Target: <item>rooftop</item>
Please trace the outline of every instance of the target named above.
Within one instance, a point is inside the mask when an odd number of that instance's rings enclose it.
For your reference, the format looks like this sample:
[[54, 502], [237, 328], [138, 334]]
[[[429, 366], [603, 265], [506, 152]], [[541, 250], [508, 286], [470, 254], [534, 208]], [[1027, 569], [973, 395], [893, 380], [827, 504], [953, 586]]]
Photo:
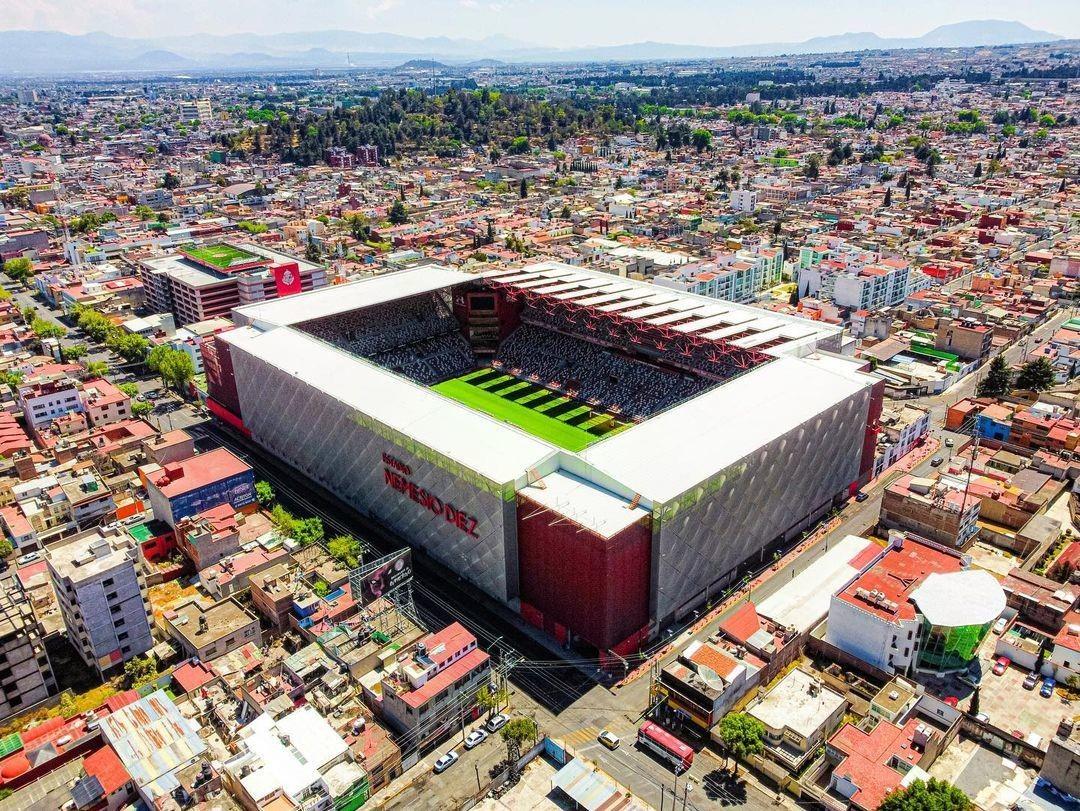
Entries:
[[756, 704], [747, 711], [773, 731], [788, 728], [808, 739], [847, 702], [844, 697], [818, 681], [815, 677], [800, 669], [794, 669], [786, 676]]
[[216, 448], [207, 452], [189, 458], [180, 462], [170, 463], [164, 466], [150, 465], [144, 467], [148, 481], [156, 487], [168, 498], [173, 498], [214, 483], [251, 471], [251, 467], [226, 448]]

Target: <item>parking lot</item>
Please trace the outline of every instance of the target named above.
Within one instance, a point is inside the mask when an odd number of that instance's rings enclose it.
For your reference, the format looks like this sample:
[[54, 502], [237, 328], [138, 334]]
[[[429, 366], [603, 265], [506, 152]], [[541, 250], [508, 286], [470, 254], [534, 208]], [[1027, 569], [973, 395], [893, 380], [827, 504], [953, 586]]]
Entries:
[[1025, 690], [1022, 684], [1029, 671], [1014, 665], [1008, 668], [1002, 676], [992, 674], [994, 647], [998, 638], [992, 633], [980, 652], [984, 675], [980, 687], [979, 711], [986, 714], [992, 724], [1005, 731], [1019, 731], [1025, 738], [1032, 732], [1044, 739], [1040, 747], [1045, 750], [1048, 741], [1055, 733], [1059, 722], [1063, 716], [1071, 716], [1073, 711], [1057, 688], [1051, 698], [1042, 698], [1039, 693], [1041, 679], [1033, 690]]

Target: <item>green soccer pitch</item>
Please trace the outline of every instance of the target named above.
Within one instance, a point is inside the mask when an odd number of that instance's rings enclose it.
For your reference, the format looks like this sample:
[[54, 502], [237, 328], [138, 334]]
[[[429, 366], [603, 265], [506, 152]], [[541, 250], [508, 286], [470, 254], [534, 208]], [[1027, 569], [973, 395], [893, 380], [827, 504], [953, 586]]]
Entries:
[[577, 452], [602, 439], [630, 426], [575, 399], [527, 381], [523, 381], [495, 369], [483, 369], [434, 385], [432, 389], [469, 407], [511, 424], [538, 438], [573, 452]]
[[188, 248], [184, 250], [192, 257], [222, 270], [226, 269], [235, 262], [248, 262], [261, 258], [254, 254], [224, 243], [214, 244]]

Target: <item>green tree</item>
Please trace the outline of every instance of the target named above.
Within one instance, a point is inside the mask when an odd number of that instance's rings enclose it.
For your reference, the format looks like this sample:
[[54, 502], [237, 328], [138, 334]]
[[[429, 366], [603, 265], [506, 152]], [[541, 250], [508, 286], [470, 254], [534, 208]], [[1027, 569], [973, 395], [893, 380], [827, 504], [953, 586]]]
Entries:
[[320, 542], [325, 538], [325, 532], [322, 520], [316, 517], [300, 519], [295, 522], [294, 530], [291, 536], [302, 546], [306, 546]]
[[108, 364], [104, 361], [93, 361], [86, 364], [87, 375], [90, 377], [102, 377], [108, 373], [109, 369]]
[[905, 788], [893, 792], [886, 796], [879, 807], [879, 811], [968, 811], [972, 806], [970, 799], [959, 789], [945, 781], [932, 778], [927, 782], [918, 778]]
[[317, 263], [321, 261], [322, 257], [322, 252], [317, 242], [309, 238], [305, 243], [304, 258], [310, 262]]
[[0, 538], [0, 558], [6, 558], [11, 555], [14, 549], [10, 541], [5, 538]]
[[528, 195], [528, 187], [526, 179], [524, 177], [520, 179], [519, 190], [519, 197], [524, 200]]
[[397, 199], [391, 207], [388, 216], [389, 222], [394, 225], [400, 225], [408, 222], [408, 214], [404, 203]]
[[88, 349], [85, 344], [78, 343], [67, 346], [64, 350], [65, 357], [69, 360], [77, 361], [88, 353]]
[[128, 382], [124, 383], [117, 384], [118, 389], [129, 397], [132, 398], [136, 398], [139, 392], [137, 384]]
[[141, 417], [148, 415], [154, 408], [153, 404], [143, 401], [137, 401], [132, 403], [131, 409], [134, 416]]
[[271, 521], [278, 531], [283, 535], [290, 537], [294, 536], [297, 520], [280, 504], [276, 504], [271, 510], [270, 515]]
[[765, 730], [762, 723], [746, 713], [730, 713], [722, 719], [720, 726], [720, 735], [726, 751], [735, 761], [735, 774], [738, 770], [738, 761], [752, 755], [760, 754], [764, 748], [764, 736]]
[[1010, 391], [1012, 374], [1006, 359], [1002, 355], [998, 355], [992, 360], [986, 376], [979, 382], [976, 393], [978, 397], [1000, 397]]
[[145, 361], [150, 350], [150, 343], [140, 335], [125, 332], [119, 329], [113, 329], [107, 336], [105, 341], [106, 347], [130, 363], [141, 363]]
[[268, 481], [261, 480], [254, 483], [254, 487], [257, 499], [260, 505], [266, 508], [275, 500], [275, 494], [272, 487]]
[[367, 217], [360, 213], [354, 212], [347, 215], [344, 219], [345, 224], [353, 238], [361, 242], [367, 242], [370, 238], [370, 224]]
[[353, 569], [358, 567], [360, 563], [361, 551], [359, 541], [347, 535], [339, 535], [329, 540], [326, 544], [327, 552], [347, 568]]
[[712, 144], [712, 133], [706, 129], [701, 128], [691, 131], [691, 142], [698, 153], [711, 149]]
[[508, 148], [508, 154], [517, 155], [525, 154], [529, 151], [530, 147], [528, 138], [525, 136], [518, 136], [512, 140]]
[[811, 153], [806, 159], [804, 167], [804, 175], [809, 179], [817, 179], [820, 174], [821, 156], [817, 153]]
[[170, 190], [177, 189], [180, 185], [180, 178], [173, 173], [167, 171], [164, 176], [161, 184], [163, 188]]
[[149, 206], [143, 205], [137, 205], [135, 208], [133, 213], [142, 221], [148, 221], [154, 217], [154, 211]]
[[500, 734], [507, 748], [508, 760], [512, 769], [520, 758], [523, 744], [531, 740], [535, 741], [538, 734], [538, 726], [533, 719], [526, 717], [520, 717], [509, 722], [500, 730]]
[[33, 266], [30, 259], [23, 257], [18, 257], [4, 262], [3, 267], [3, 271], [7, 276], [16, 281], [22, 281], [33, 275]]
[[1054, 370], [1048, 358], [1039, 358], [1022, 366], [1016, 381], [1016, 389], [1040, 392], [1050, 389], [1054, 384]]
[[323, 598], [329, 593], [330, 589], [329, 585], [325, 580], [317, 579], [312, 586], [312, 590], [318, 597]]
[[158, 677], [157, 669], [153, 660], [148, 657], [136, 657], [129, 660], [124, 667], [125, 682], [130, 689], [136, 689], [152, 682]]

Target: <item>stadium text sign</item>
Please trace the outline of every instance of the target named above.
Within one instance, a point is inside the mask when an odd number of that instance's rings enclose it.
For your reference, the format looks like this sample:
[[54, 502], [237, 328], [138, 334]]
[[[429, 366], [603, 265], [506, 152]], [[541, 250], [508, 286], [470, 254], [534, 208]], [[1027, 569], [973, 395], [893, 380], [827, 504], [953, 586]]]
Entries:
[[384, 452], [381, 457], [384, 464], [384, 479], [385, 483], [436, 515], [442, 515], [446, 521], [471, 537], [478, 538], [476, 530], [478, 523], [476, 518], [460, 510], [421, 487], [409, 478], [412, 474], [411, 468], [405, 463], [389, 454]]

